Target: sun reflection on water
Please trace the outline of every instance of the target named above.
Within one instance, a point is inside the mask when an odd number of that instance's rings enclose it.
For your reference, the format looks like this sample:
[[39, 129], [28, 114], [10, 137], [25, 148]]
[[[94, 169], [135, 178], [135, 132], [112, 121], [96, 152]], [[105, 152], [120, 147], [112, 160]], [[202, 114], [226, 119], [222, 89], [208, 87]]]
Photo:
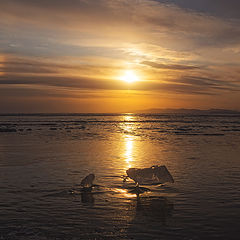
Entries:
[[133, 152], [135, 136], [131, 135], [131, 133], [134, 133], [135, 127], [134, 123], [131, 122], [132, 120], [133, 122], [135, 117], [129, 114], [129, 115], [124, 116], [124, 126], [123, 124], [124, 136], [123, 134], [125, 145], [125, 151], [124, 153], [125, 161], [127, 165], [127, 166], [125, 167], [130, 168], [132, 167], [132, 163], [134, 159], [133, 158]]
[[135, 116], [132, 115], [132, 114], [128, 114], [124, 116], [124, 121], [134, 121], [135, 120]]
[[127, 167], [130, 168], [132, 167], [131, 163], [133, 160], [133, 140], [132, 136], [126, 136], [125, 141], [126, 141], [125, 156], [125, 160], [127, 164]]

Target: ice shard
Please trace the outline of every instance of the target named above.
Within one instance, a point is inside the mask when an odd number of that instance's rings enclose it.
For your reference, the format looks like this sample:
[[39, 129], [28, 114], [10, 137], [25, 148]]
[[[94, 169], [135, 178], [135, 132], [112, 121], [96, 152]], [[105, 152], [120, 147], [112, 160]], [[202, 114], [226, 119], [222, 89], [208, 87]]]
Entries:
[[90, 174], [88, 175], [84, 178], [82, 180], [80, 185], [84, 188], [91, 188], [93, 186], [93, 182], [95, 178], [95, 175], [94, 174]]
[[138, 184], [145, 184], [149, 185], [154, 184], [160, 184], [168, 182], [174, 183], [174, 180], [172, 176], [168, 170], [166, 166], [162, 165], [164, 166], [153, 166], [149, 168], [145, 168], [139, 169], [141, 168], [131, 168], [126, 171], [128, 177], [135, 181]]

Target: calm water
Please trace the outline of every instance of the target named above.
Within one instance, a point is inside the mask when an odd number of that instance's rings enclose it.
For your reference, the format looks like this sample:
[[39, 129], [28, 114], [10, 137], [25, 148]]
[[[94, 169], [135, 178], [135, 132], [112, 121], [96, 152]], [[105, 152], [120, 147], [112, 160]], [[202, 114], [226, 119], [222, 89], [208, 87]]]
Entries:
[[[0, 116], [0, 239], [28, 240], [67, 239], [210, 239], [239, 239], [240, 229], [240, 116], [147, 115], [126, 115], [79, 115], [51, 116], [44, 115], [24, 116]], [[130, 191], [133, 186], [131, 180], [123, 185], [121, 177], [129, 167], [148, 167], [165, 164], [175, 179], [175, 183], [158, 186], [148, 186], [149, 190], [138, 198]], [[94, 189], [92, 193], [80, 193], [79, 186], [80, 180], [90, 172], [96, 175], [96, 183], [100, 185]]]

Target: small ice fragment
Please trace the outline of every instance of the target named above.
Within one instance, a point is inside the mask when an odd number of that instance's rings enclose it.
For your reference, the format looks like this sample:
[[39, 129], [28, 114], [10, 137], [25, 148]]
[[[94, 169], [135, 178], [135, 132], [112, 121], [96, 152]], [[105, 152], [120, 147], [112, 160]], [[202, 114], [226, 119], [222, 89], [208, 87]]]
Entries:
[[81, 186], [84, 188], [91, 188], [93, 186], [93, 182], [95, 178], [95, 175], [94, 174], [90, 174], [88, 175], [84, 178], [83, 178], [81, 182]]

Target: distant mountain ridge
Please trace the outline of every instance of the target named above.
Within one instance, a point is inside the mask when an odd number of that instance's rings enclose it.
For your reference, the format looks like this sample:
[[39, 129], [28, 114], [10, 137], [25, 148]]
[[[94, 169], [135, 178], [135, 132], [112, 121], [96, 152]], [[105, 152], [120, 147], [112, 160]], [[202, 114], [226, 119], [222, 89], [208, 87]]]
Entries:
[[171, 114], [170, 113], [189, 114], [240, 114], [240, 111], [233, 110], [221, 109], [209, 109], [205, 110], [195, 109], [187, 109], [183, 108], [179, 109], [173, 109], [169, 108], [165, 109], [158, 109], [154, 108], [156, 109], [149, 109], [137, 111], [134, 113], [167, 113]]

